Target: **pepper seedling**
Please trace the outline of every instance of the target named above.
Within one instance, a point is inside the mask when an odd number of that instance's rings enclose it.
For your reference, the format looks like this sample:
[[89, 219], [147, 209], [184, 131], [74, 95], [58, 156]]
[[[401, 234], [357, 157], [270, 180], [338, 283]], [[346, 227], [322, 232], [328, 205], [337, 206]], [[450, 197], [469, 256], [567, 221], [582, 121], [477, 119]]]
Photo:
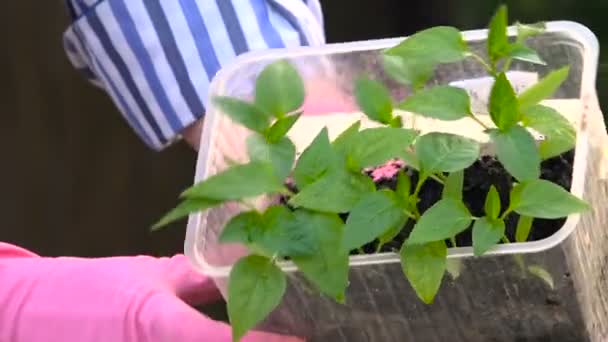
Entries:
[[[419, 32], [381, 53], [384, 70], [396, 82], [411, 88], [412, 95], [396, 103], [383, 84], [361, 75], [354, 83], [354, 94], [359, 107], [369, 120], [379, 123], [379, 127], [362, 129], [358, 121], [332, 141], [326, 128], [322, 129], [296, 160], [295, 146], [287, 134], [298, 120], [304, 100], [304, 84], [297, 71], [287, 60], [270, 63], [258, 76], [252, 102], [224, 96], [213, 98], [214, 108], [253, 132], [247, 139], [248, 163], [233, 165], [186, 190], [179, 205], [159, 221], [155, 229], [190, 214], [229, 202], [240, 201], [262, 195], [287, 198], [284, 202], [269, 207], [262, 211], [251, 209], [234, 216], [225, 226], [219, 238], [221, 243], [242, 243], [251, 253], [237, 261], [230, 273], [228, 293], [228, 312], [236, 342], [267, 316], [280, 302], [286, 288], [286, 276], [277, 263], [282, 260], [291, 260], [303, 275], [323, 294], [344, 304], [348, 283], [349, 255], [377, 242], [376, 252], [399, 235], [406, 226], [412, 227], [399, 252], [404, 274], [421, 300], [426, 303], [433, 302], [448, 266], [452, 274], [458, 274], [458, 266], [447, 262], [448, 243], [456, 248], [456, 236], [471, 228], [474, 255], [482, 255], [502, 241], [508, 243], [505, 233], [505, 220], [512, 212], [520, 215], [516, 233], [517, 242], [527, 241], [535, 218], [554, 219], [589, 210], [589, 205], [556, 184], [540, 178], [541, 161], [571, 150], [574, 146], [576, 133], [568, 121], [555, 110], [540, 103], [555, 92], [568, 77], [568, 66], [554, 71], [517, 96], [506, 74], [513, 60], [545, 64], [536, 51], [526, 45], [527, 39], [544, 31], [542, 25], [518, 25], [518, 35], [514, 42], [507, 36], [507, 9], [502, 5], [489, 23], [486, 57], [471, 52], [458, 29], [451, 27], [436, 27]], [[499, 191], [493, 185], [485, 196], [484, 216], [474, 217], [463, 200], [463, 172], [480, 158], [481, 143], [466, 136], [438, 132], [422, 133], [405, 127], [397, 109], [419, 116], [447, 121], [466, 119], [481, 126], [495, 148], [497, 158], [517, 182], [510, 192], [508, 206], [502, 208]], [[488, 103], [492, 125], [484, 123], [472, 110], [468, 93], [460, 88], [443, 85], [428, 85], [438, 65], [461, 62], [469, 58], [483, 67], [494, 79]], [[387, 163], [396, 158], [418, 172], [417, 180], [400, 171], [395, 188], [379, 188], [362, 170]], [[421, 190], [430, 179], [443, 185], [442, 198], [423, 212], [419, 206]], [[536, 265], [527, 267], [531, 273], [548, 280], [548, 274]], [[529, 129], [542, 133], [546, 138], [538, 144]], [[287, 188], [288, 179], [295, 191]]]

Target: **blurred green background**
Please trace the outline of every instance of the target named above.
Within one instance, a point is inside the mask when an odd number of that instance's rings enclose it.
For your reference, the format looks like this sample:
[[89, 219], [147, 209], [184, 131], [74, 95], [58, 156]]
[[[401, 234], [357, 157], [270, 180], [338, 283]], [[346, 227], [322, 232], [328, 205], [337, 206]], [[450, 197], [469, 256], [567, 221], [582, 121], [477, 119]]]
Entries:
[[[2, 164], [0, 171], [0, 190], [3, 195], [0, 204], [0, 240], [15, 243], [45, 255], [101, 256], [144, 253], [156, 255], [167, 255], [182, 251], [185, 225], [182, 221], [163, 231], [151, 234], [147, 227], [175, 203], [176, 196], [193, 180], [195, 154], [182, 144], [172, 147], [161, 153], [148, 150], [129, 129], [105, 94], [87, 83], [68, 63], [62, 48], [61, 36], [69, 21], [62, 0], [21, 0], [6, 2], [0, 16], [0, 38], [4, 45], [0, 58], [0, 74], [3, 80], [0, 93], [1, 114], [0, 153]], [[322, 0], [325, 13], [328, 42], [335, 42], [404, 36], [433, 25], [452, 25], [462, 29], [484, 28], [498, 5], [499, 1], [481, 0]], [[532, 22], [557, 19], [578, 21], [593, 30], [603, 45], [608, 38], [608, 0], [519, 0], [508, 2], [512, 21]], [[606, 114], [608, 84], [606, 59], [603, 55], [598, 77], [598, 91]]]

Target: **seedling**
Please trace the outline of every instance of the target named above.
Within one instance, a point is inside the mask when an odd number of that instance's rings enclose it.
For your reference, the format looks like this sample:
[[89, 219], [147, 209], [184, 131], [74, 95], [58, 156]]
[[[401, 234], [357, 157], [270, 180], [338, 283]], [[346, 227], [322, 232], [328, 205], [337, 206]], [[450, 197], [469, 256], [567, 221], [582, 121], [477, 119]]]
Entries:
[[[322, 129], [296, 162], [294, 145], [287, 134], [299, 118], [305, 94], [303, 83], [295, 68], [285, 60], [267, 65], [256, 80], [255, 100], [250, 102], [228, 97], [215, 97], [212, 102], [218, 109], [253, 132], [247, 141], [248, 163], [235, 165], [191, 187], [182, 194], [183, 202], [159, 222], [159, 227], [189, 214], [231, 201], [241, 201], [261, 195], [280, 197], [283, 201], [262, 211], [251, 209], [234, 216], [223, 229], [219, 242], [245, 244], [251, 253], [237, 262], [230, 273], [228, 305], [234, 340], [238, 341], [269, 314], [280, 302], [286, 288], [286, 276], [276, 263], [282, 260], [292, 260], [305, 277], [322, 293], [341, 303], [345, 303], [350, 253], [378, 253], [405, 234], [397, 251], [400, 255], [404, 274], [421, 300], [432, 304], [447, 269], [455, 278], [460, 273], [459, 265], [446, 260], [448, 245], [456, 248], [458, 235], [470, 230], [475, 255], [483, 255], [499, 243], [510, 243], [505, 231], [507, 217], [519, 215], [515, 242], [527, 242], [533, 228], [533, 218], [557, 219], [589, 209], [589, 205], [553, 182], [541, 178], [541, 162], [573, 150], [576, 131], [560, 113], [539, 103], [555, 92], [568, 77], [568, 66], [552, 72], [518, 96], [506, 75], [513, 60], [544, 64], [542, 58], [526, 44], [527, 38], [543, 32], [542, 25], [518, 25], [518, 36], [514, 41], [507, 36], [507, 8], [502, 6], [490, 22], [486, 57], [472, 52], [457, 29], [450, 27], [435, 27], [418, 33], [382, 53], [385, 71], [396, 81], [412, 89], [412, 95], [396, 103], [382, 83], [363, 77], [354, 84], [356, 101], [368, 118], [380, 124], [377, 128], [361, 129], [358, 121], [331, 141], [326, 128]], [[474, 216], [463, 197], [465, 172], [482, 157], [480, 142], [464, 136], [435, 132], [424, 134], [404, 127], [397, 108], [420, 116], [449, 121], [469, 118], [472, 124], [481, 125], [494, 147], [498, 161], [515, 181], [508, 194], [508, 205], [502, 205], [500, 189], [492, 185], [484, 196], [483, 215]], [[470, 58], [484, 67], [494, 80], [488, 104], [492, 124], [486, 124], [472, 110], [468, 93], [463, 89], [445, 85], [431, 86], [429, 81], [438, 65], [459, 62]], [[384, 165], [397, 159], [405, 169], [395, 171], [393, 187], [381, 187], [363, 170]], [[421, 193], [429, 181], [442, 186], [441, 197], [423, 209]], [[550, 275], [539, 266], [521, 266], [551, 284]], [[529, 130], [544, 134], [544, 140], [537, 142]]]

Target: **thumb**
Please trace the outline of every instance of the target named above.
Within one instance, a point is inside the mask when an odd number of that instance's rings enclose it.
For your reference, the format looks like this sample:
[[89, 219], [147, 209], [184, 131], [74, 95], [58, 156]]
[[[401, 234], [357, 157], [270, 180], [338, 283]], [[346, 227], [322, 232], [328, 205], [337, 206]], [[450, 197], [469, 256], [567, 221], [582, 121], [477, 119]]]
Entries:
[[[175, 341], [186, 342], [232, 342], [232, 337], [230, 325], [208, 318], [186, 304], [178, 298], [167, 293], [158, 293], [148, 298], [142, 310], [141, 322], [146, 324], [142, 333], [145, 341], [158, 342], [171, 342]], [[292, 337], [260, 332], [250, 332], [240, 342], [303, 342], [303, 340]]]
[[194, 305], [200, 305], [220, 299], [221, 295], [214, 282], [211, 278], [202, 275], [196, 272], [188, 260], [184, 255], [180, 254], [166, 260], [165, 269], [166, 278], [170, 286], [174, 291], [177, 296], [189, 304]]

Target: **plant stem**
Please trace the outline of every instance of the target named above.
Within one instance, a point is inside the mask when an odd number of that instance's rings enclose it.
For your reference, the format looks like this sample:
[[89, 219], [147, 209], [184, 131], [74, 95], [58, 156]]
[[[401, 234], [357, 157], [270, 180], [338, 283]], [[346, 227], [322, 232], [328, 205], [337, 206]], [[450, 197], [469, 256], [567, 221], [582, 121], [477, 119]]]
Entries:
[[456, 237], [455, 239], [455, 237], [451, 237], [450, 241], [452, 245], [452, 247], [457, 247]]
[[443, 178], [439, 177], [439, 175], [431, 175], [430, 178], [434, 179], [434, 180], [443, 185], [446, 179], [445, 175]]
[[468, 115], [471, 118], [477, 123], [483, 127], [483, 128], [487, 130], [491, 128], [486, 125], [473, 114], [472, 113]]
[[412, 213], [410, 211], [406, 209], [404, 209], [404, 212], [410, 219], [417, 220], [417, 217]]
[[507, 243], [511, 243], [507, 236], [505, 235], [503, 235], [503, 237], [501, 239], [503, 242], [509, 244]]
[[424, 183], [428, 177], [429, 176], [423, 175], [420, 173], [414, 194], [412, 195], [416, 200], [418, 197], [418, 195]]
[[356, 250], [358, 250], [358, 253], [363, 255], [366, 254], [362, 247], [360, 247]]
[[474, 58], [477, 61], [493, 76], [495, 76], [496, 73], [494, 68], [487, 63], [482, 57], [474, 53], [471, 53], [470, 56]]
[[503, 67], [503, 72], [505, 73], [510, 70], [509, 69], [513, 60], [512, 58], [508, 58], [508, 60], [507, 58]]
[[500, 220], [504, 220], [512, 211], [512, 210], [513, 209], [509, 208], [500, 216]]
[[380, 243], [379, 242], [376, 248], [375, 253], [380, 253], [381, 250], [384, 244]]

